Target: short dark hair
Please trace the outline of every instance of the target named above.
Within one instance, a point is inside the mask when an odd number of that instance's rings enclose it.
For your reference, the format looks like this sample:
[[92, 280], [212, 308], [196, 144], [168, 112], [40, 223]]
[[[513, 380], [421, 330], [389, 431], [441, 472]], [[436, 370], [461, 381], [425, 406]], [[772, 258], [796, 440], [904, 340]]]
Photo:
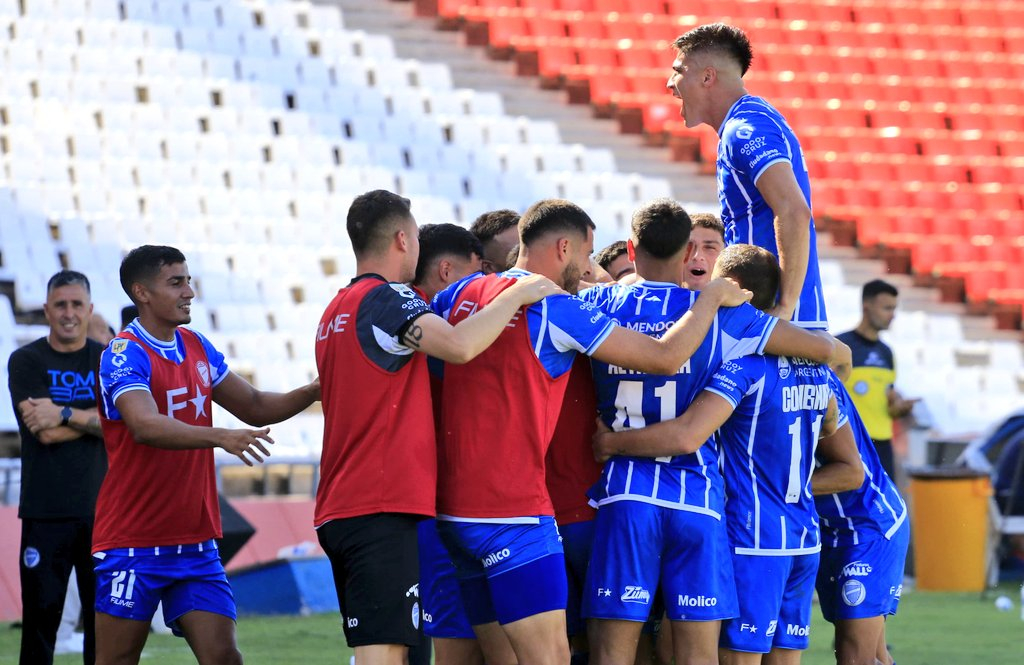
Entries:
[[486, 243], [496, 236], [517, 225], [520, 219], [519, 213], [510, 209], [501, 209], [486, 212], [477, 217], [469, 229], [482, 243]]
[[752, 305], [758, 309], [766, 311], [775, 305], [781, 280], [781, 270], [777, 259], [774, 254], [763, 248], [747, 244], [737, 244], [725, 248], [718, 257], [715, 268], [718, 274], [734, 279], [743, 288], [753, 292]]
[[505, 264], [502, 266], [496, 266], [499, 272], [512, 269], [518, 261], [520, 250], [520, 244], [518, 243], [512, 246], [505, 258]]
[[451, 223], [427, 224], [420, 227], [418, 234], [420, 249], [415, 276], [413, 283], [418, 284], [422, 283], [431, 264], [436, 260], [446, 255], [452, 255], [469, 260], [474, 254], [480, 257], [483, 253], [481, 242], [469, 230]]
[[572, 202], [562, 199], [545, 199], [535, 203], [525, 211], [519, 221], [519, 232], [521, 245], [529, 246], [540, 237], [555, 232], [567, 232], [577, 234], [586, 238], [589, 230], [596, 229], [596, 225], [584, 210]]
[[121, 324], [120, 329], [124, 330], [133, 320], [139, 316], [139, 311], [137, 306], [133, 304], [122, 307], [121, 312]]
[[158, 274], [163, 266], [184, 263], [186, 259], [182, 252], [173, 247], [157, 245], [143, 245], [132, 250], [123, 259], [120, 268], [120, 281], [123, 289], [130, 299], [135, 302], [131, 289], [132, 285], [139, 282], [148, 281]]
[[676, 201], [666, 198], [660, 198], [649, 202], [639, 208], [633, 213], [631, 226], [632, 234], [637, 244], [637, 248], [657, 259], [666, 259], [675, 255], [686, 247], [689, 240], [692, 222], [689, 215]]
[[385, 248], [389, 237], [394, 231], [398, 223], [413, 219], [410, 200], [387, 190], [373, 190], [360, 195], [353, 200], [347, 215], [347, 231], [351, 241], [355, 255], [359, 257], [367, 253], [378, 252]]
[[692, 228], [702, 227], [717, 232], [722, 238], [723, 244], [725, 241], [725, 228], [723, 223], [719, 217], [711, 213], [700, 212], [691, 215]]
[[54, 289], [70, 285], [82, 285], [87, 293], [91, 293], [90, 283], [86, 275], [80, 272], [66, 269], [62, 269], [56, 273], [48, 280], [47, 287], [47, 294], [51, 293]]
[[753, 57], [752, 47], [745, 33], [739, 28], [722, 23], [714, 23], [699, 26], [678, 37], [673, 43], [680, 55], [686, 55], [705, 52], [712, 52], [721, 54], [730, 58], [740, 66], [742, 76], [749, 70]]
[[862, 302], [872, 299], [879, 295], [884, 294], [890, 295], [894, 297], [898, 297], [899, 293], [897, 288], [890, 283], [880, 279], [875, 279], [864, 284], [862, 290]]
[[612, 263], [621, 256], [627, 252], [627, 246], [626, 241], [620, 240], [614, 242], [595, 253], [594, 258], [595, 262], [602, 268], [607, 271]]

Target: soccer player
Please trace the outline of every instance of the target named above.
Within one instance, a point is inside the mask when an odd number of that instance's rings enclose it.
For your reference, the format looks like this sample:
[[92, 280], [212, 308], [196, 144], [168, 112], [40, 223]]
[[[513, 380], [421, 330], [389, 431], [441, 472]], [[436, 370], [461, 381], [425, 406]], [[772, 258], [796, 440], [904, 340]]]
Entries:
[[781, 114], [763, 99], [747, 94], [743, 79], [754, 57], [747, 36], [738, 28], [718, 23], [698, 27], [677, 38], [673, 44], [678, 53], [666, 86], [682, 103], [681, 115], [689, 128], [708, 123], [720, 136], [717, 161], [718, 189], [728, 244], [747, 243], [766, 248], [778, 257], [783, 272], [778, 300], [769, 313], [807, 328], [827, 329], [827, 318], [818, 269], [815, 231], [811, 214], [809, 178], [799, 142]]
[[[544, 665], [569, 661], [565, 632], [566, 583], [564, 558], [545, 481], [544, 458], [562, 402], [569, 371], [578, 352], [621, 366], [657, 373], [672, 372], [685, 362], [706, 333], [720, 304], [739, 305], [747, 296], [730, 281], [713, 280], [689, 312], [660, 340], [621, 328], [580, 299], [563, 294], [547, 298], [518, 315], [489, 349], [467, 365], [446, 367], [438, 497], [438, 527], [456, 566], [473, 628], [498, 624], [506, 632], [521, 663]], [[572, 294], [589, 267], [594, 225], [586, 212], [565, 200], [544, 200], [532, 205], [519, 221], [520, 251], [516, 268], [498, 275], [472, 276], [439, 293], [433, 306], [451, 322], [458, 322], [477, 311], [487, 312], [499, 295], [534, 272], [553, 278]], [[489, 646], [478, 631], [487, 659]], [[499, 408], [494, 401], [498, 394], [506, 401]]]
[[[96, 499], [107, 465], [97, 409], [96, 369], [103, 347], [86, 336], [92, 307], [89, 279], [82, 273], [62, 269], [49, 279], [43, 311], [49, 328], [47, 335], [12, 352], [8, 364], [9, 388], [21, 439], [21, 488], [18, 515], [21, 520], [20, 572], [22, 616], [20, 663], [24, 665], [48, 665], [52, 662], [72, 570], [83, 610], [83, 660], [90, 665], [95, 659], [94, 619], [95, 581], [90, 551]], [[77, 610], [70, 621], [77, 626]]]
[[417, 226], [406, 199], [387, 191], [375, 190], [356, 197], [348, 211], [347, 228], [356, 258], [357, 275], [328, 305], [317, 330], [315, 352], [322, 383], [325, 431], [314, 520], [320, 543], [331, 560], [347, 640], [359, 663], [399, 664], [405, 660], [407, 647], [419, 641], [417, 522], [435, 515], [437, 452], [426, 360], [427, 354], [450, 363], [449, 369], [472, 359], [497, 338], [521, 306], [560, 290], [549, 280], [539, 277], [519, 282], [481, 312], [453, 326], [431, 312], [429, 307], [406, 283], [414, 278], [419, 254]]
[[[679, 664], [716, 660], [720, 620], [735, 616], [736, 607], [726, 533], [721, 517], [724, 511], [724, 491], [713, 440], [691, 454], [654, 459], [643, 457], [614, 457], [605, 464], [602, 478], [590, 496], [599, 506], [595, 540], [603, 545], [593, 553], [584, 599], [585, 616], [592, 618], [593, 660], [599, 665], [632, 663], [641, 628], [648, 615], [655, 589], [662, 586]], [[669, 376], [653, 376], [594, 360], [599, 408], [603, 422], [614, 430], [641, 428], [682, 414], [723, 361], [757, 352], [792, 353], [807, 351], [820, 360], [829, 360], [834, 345], [825, 335], [804, 331], [744, 305], [718, 312], [711, 331], [688, 361]], [[691, 218], [676, 202], [660, 198], [638, 209], [633, 215], [629, 254], [636, 262], [639, 280], [627, 286], [597, 287], [580, 294], [620, 325], [655, 336], [663, 334], [691, 305], [698, 295], [680, 286], [679, 280], [695, 249], [690, 239]]]
[[863, 465], [864, 479], [860, 487], [839, 493], [826, 474], [817, 469], [812, 477], [812, 491], [823, 528], [822, 548], [816, 586], [823, 616], [835, 626], [836, 663], [843, 665], [893, 665], [885, 640], [885, 618], [896, 613], [900, 597], [910, 530], [907, 507], [894, 483], [883, 468], [871, 438], [850, 396], [836, 375], [832, 374], [829, 381], [838, 401], [840, 425], [848, 421]]
[[[259, 391], [228, 369], [222, 354], [202, 335], [182, 326], [191, 322], [191, 277], [183, 254], [173, 247], [145, 245], [130, 251], [119, 268], [122, 286], [140, 313], [102, 352], [99, 374], [102, 395], [101, 420], [110, 468], [98, 496], [92, 552], [96, 562], [96, 663], [104, 665], [138, 662], [158, 602], [162, 601], [165, 622], [179, 635], [183, 635], [200, 663], [242, 663], [235, 639], [235, 605], [214, 540], [222, 535], [212, 449], [220, 447], [250, 465], [269, 454], [266, 445], [273, 442], [265, 425], [287, 419], [320, 399], [317, 381], [283, 394]], [[262, 429], [228, 429], [212, 427], [212, 400], [248, 424]]]
[[510, 252], [518, 243], [518, 224], [520, 216], [517, 212], [509, 209], [502, 209], [487, 212], [479, 216], [470, 227], [470, 231], [479, 239], [483, 246], [482, 271], [486, 274], [503, 271], [508, 263]]
[[[467, 617], [460, 597], [453, 564], [438, 535], [435, 519], [425, 519], [418, 524], [419, 570], [419, 594], [424, 633], [432, 639], [435, 665], [483, 665], [483, 656]], [[419, 227], [420, 251], [412, 286], [425, 302], [430, 302], [437, 292], [468, 275], [480, 270], [483, 251], [479, 240], [468, 230], [453, 224], [430, 224]], [[432, 358], [428, 358], [435, 424], [440, 422], [441, 378]], [[509, 646], [506, 650], [514, 664], [514, 654]], [[410, 663], [414, 658], [415, 649], [410, 649]], [[425, 656], [429, 663], [429, 648]]]
[[683, 277], [683, 286], [694, 291], [699, 291], [706, 283], [710, 281], [713, 269], [718, 256], [725, 247], [725, 231], [721, 220], [715, 215], [708, 213], [696, 213], [691, 215], [692, 225], [690, 236], [690, 243], [693, 247], [690, 258], [685, 267]]
[[[680, 417], [647, 427], [615, 433], [601, 432], [594, 439], [597, 454], [667, 455], [699, 450], [716, 430], [722, 451], [727, 499], [725, 510], [739, 608], [738, 617], [724, 622], [720, 658], [726, 665], [761, 662], [762, 654], [771, 652], [768, 663], [799, 663], [799, 651], [807, 647], [812, 587], [820, 545], [809, 482], [814, 450], [820, 431], [835, 432], [835, 401], [828, 386], [826, 367], [806, 360], [776, 356], [747, 356], [723, 363], [700, 394]], [[762, 309], [772, 307], [779, 278], [778, 264], [769, 252], [751, 245], [728, 247], [719, 258], [714, 275], [729, 275], [755, 292], [752, 303]], [[863, 478], [849, 429], [833, 441], [829, 471], [837, 487], [854, 488]], [[703, 596], [678, 596], [679, 605], [691, 608], [716, 607], [718, 598]], [[713, 656], [705, 655], [691, 662], [715, 662]]]
[[594, 254], [594, 261], [611, 276], [612, 281], [618, 282], [625, 276], [636, 272], [635, 266], [627, 251], [626, 241], [616, 241]]
[[890, 478], [895, 478], [895, 462], [892, 442], [893, 436], [893, 420], [909, 414], [918, 399], [904, 399], [894, 387], [896, 375], [894, 356], [891, 348], [879, 338], [879, 333], [890, 328], [898, 302], [898, 289], [887, 282], [877, 279], [866, 282], [862, 288], [862, 318], [855, 329], [839, 335], [839, 339], [851, 347], [853, 354], [853, 369], [845, 384], [874, 444], [883, 467]]

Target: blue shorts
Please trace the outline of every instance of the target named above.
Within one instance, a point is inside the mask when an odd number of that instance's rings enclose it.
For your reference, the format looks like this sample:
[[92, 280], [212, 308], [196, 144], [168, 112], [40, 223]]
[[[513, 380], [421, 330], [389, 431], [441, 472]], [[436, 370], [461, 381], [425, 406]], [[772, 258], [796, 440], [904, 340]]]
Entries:
[[544, 612], [566, 609], [567, 586], [564, 554], [559, 534], [552, 516], [539, 516], [526, 523], [463, 522], [438, 520], [438, 531], [455, 565], [465, 609], [472, 626], [495, 622], [505, 624]]
[[656, 588], [661, 587], [667, 616], [673, 621], [715, 621], [737, 616], [737, 599], [725, 524], [711, 516], [634, 501], [620, 501], [601, 506], [596, 519], [595, 546], [590, 564], [583, 604], [583, 615], [588, 618], [647, 622]]
[[594, 538], [595, 520], [587, 520], [559, 526], [564, 548], [568, 583], [568, 595], [566, 613], [567, 632], [571, 636], [584, 632], [586, 625], [581, 613], [582, 597]]
[[420, 582], [419, 587], [424, 633], [431, 637], [476, 639], [463, 606], [455, 569], [450, 557], [439, 536], [435, 520], [429, 519], [420, 522], [418, 526], [419, 558]]
[[902, 525], [890, 539], [878, 538], [861, 544], [833, 548], [823, 547], [816, 586], [823, 616], [828, 621], [869, 618], [896, 614], [901, 594], [906, 557], [910, 536], [909, 522]]
[[774, 648], [801, 650], [808, 648], [814, 583], [820, 555], [814, 554], [772, 556], [733, 554], [733, 564], [740, 607], [739, 616], [724, 623], [720, 639], [721, 647], [735, 651], [757, 653], [768, 653]]
[[182, 635], [177, 620], [190, 611], [205, 611], [229, 617], [233, 620], [237, 619], [235, 602], [214, 539], [198, 544], [177, 546], [138, 548], [120, 548], [94, 554], [96, 582], [95, 611], [120, 618], [150, 622], [154, 616], [158, 603], [163, 602], [164, 623], [178, 636]]

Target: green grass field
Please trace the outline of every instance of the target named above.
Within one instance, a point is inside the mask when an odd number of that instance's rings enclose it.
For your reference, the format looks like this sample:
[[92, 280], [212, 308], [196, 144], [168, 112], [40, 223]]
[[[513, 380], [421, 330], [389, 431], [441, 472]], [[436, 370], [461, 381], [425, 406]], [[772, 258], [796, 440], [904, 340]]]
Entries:
[[[889, 622], [889, 639], [898, 665], [1019, 665], [1024, 663], [1024, 622], [1020, 619], [1019, 587], [1007, 585], [999, 591], [1015, 599], [1013, 612], [998, 612], [994, 606], [995, 592], [982, 599], [978, 594], [911, 592], [903, 594], [899, 615]], [[347, 665], [350, 651], [344, 644], [338, 617], [334, 615], [316, 615], [307, 617], [243, 617], [239, 623], [239, 643], [248, 665]], [[147, 665], [174, 665], [194, 662], [184, 641], [174, 637], [153, 635], [149, 641], [142, 662]], [[815, 611], [810, 647], [802, 661], [808, 665], [824, 665], [834, 662], [831, 653], [831, 628]], [[16, 664], [20, 632], [8, 624], [0, 624], [0, 665]], [[54, 661], [59, 665], [81, 664], [81, 657], [59, 656]]]

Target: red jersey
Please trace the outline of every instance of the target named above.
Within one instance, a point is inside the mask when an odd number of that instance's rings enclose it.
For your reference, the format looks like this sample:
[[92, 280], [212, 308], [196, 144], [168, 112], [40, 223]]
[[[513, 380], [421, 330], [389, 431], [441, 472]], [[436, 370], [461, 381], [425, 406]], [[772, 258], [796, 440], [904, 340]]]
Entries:
[[[123, 420], [109, 420], [104, 407], [101, 411], [101, 421], [109, 468], [97, 500], [92, 552], [99, 552], [115, 548], [163, 546], [201, 542], [222, 536], [212, 448], [188, 450], [170, 450], [140, 444], [135, 441]], [[186, 351], [180, 365], [158, 354], [147, 344], [127, 331], [117, 337], [136, 342], [148, 355], [151, 367], [149, 388], [160, 414], [190, 425], [212, 427], [211, 378], [207, 354], [196, 334], [185, 328], [178, 328]], [[116, 354], [119, 345], [116, 339], [109, 348]]]
[[590, 506], [586, 492], [600, 479], [602, 466], [593, 458], [592, 438], [596, 428], [597, 408], [595, 387], [589, 358], [577, 356], [570, 373], [563, 403], [546, 458], [546, 483], [554, 508], [556, 521], [560, 526], [593, 519], [596, 515], [596, 510]]
[[319, 526], [330, 520], [384, 512], [434, 515], [437, 471], [436, 444], [426, 357], [400, 343], [408, 327], [417, 317], [430, 312], [429, 306], [407, 285], [389, 282], [377, 275], [362, 275], [339, 291], [326, 310], [318, 327], [315, 352], [320, 379], [325, 423], [319, 487], [317, 492], [314, 525]]
[[[439, 458], [438, 512], [446, 517], [494, 519], [554, 515], [545, 480], [545, 458], [559, 415], [572, 363], [578, 352], [592, 353], [610, 333], [615, 323], [575, 297], [561, 295], [551, 296], [518, 312], [491, 346], [466, 365], [445, 365], [442, 407], [444, 433]], [[513, 270], [497, 275], [473, 275], [445, 290], [435, 300], [435, 305], [454, 326], [491, 301], [528, 272]]]

